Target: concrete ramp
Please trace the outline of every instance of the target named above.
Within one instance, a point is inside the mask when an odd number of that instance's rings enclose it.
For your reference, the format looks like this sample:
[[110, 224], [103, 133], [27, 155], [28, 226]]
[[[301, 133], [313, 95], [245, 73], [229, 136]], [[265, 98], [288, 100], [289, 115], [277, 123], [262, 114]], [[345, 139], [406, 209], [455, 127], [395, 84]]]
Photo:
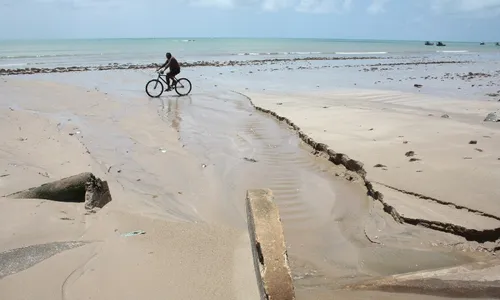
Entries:
[[295, 294], [291, 272], [288, 262], [285, 240], [281, 221], [278, 209], [273, 200], [272, 190], [266, 189], [247, 190], [246, 202], [246, 206], [248, 225], [252, 248], [255, 269], [261, 295], [261, 299], [270, 300], [291, 300], [295, 299]]

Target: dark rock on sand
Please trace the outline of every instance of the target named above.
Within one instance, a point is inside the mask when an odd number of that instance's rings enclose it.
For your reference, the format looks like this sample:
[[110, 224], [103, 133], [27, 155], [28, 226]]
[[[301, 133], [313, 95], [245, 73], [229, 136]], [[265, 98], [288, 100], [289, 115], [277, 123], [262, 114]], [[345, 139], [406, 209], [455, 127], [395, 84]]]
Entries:
[[492, 112], [488, 114], [484, 120], [486, 122], [499, 122], [500, 120], [497, 113], [496, 112]]
[[422, 88], [424, 86], [420, 84], [414, 84], [414, 87], [418, 88]]
[[413, 157], [415, 154], [415, 152], [413, 151], [409, 151], [405, 153], [405, 156], [409, 157]]
[[468, 143], [472, 145], [476, 145], [477, 143], [477, 141], [476, 140], [472, 140]]

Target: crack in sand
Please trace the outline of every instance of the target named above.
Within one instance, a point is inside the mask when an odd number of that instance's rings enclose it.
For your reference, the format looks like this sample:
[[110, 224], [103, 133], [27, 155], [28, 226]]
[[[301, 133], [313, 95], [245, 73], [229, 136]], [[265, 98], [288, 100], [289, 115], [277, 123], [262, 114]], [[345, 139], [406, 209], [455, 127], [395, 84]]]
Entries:
[[[468, 241], [474, 241], [479, 243], [494, 242], [500, 240], [500, 227], [492, 229], [480, 230], [466, 228], [458, 225], [436, 221], [406, 217], [400, 214], [395, 208], [384, 201], [384, 195], [380, 192], [375, 190], [372, 183], [366, 179], [366, 172], [363, 163], [349, 158], [346, 154], [337, 153], [331, 149], [325, 144], [316, 142], [301, 130], [300, 127], [287, 118], [279, 115], [275, 112], [255, 105], [250, 97], [244, 94], [235, 91], [231, 91], [246, 98], [256, 110], [275, 117], [276, 119], [289, 125], [293, 130], [297, 132], [302, 141], [310, 146], [315, 150], [315, 154], [326, 158], [337, 165], [342, 165], [349, 171], [343, 176], [350, 181], [359, 181], [366, 187], [368, 196], [382, 204], [384, 212], [391, 215], [395, 221], [402, 224], [404, 223], [416, 226], [420, 225], [426, 228], [451, 234], [465, 238]], [[499, 250], [500, 246], [494, 245], [493, 247], [484, 249], [491, 252]]]
[[422, 199], [432, 201], [445, 206], [451, 206], [459, 210], [465, 210], [472, 213], [476, 214], [480, 216], [491, 218], [500, 221], [500, 217], [493, 215], [477, 210], [445, 201], [417, 193], [397, 188], [380, 182], [374, 181], [372, 181], [372, 182], [386, 187], [401, 193], [413, 196]]
[[86, 270], [83, 269], [89, 264], [87, 263], [89, 263], [97, 257], [98, 253], [96, 252], [87, 260], [82, 264], [76, 268], [66, 277], [61, 286], [61, 300], [65, 300], [69, 299], [67, 295], [67, 287], [69, 283], [73, 284], [80, 278], [85, 274]]

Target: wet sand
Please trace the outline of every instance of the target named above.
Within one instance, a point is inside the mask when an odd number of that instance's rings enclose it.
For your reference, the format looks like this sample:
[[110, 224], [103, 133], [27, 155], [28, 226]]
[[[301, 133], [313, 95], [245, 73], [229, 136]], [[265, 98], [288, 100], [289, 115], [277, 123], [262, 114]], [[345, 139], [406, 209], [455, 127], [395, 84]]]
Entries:
[[[330, 299], [337, 296], [352, 299], [365, 299], [378, 296], [400, 298], [402, 294], [341, 290], [346, 286], [357, 286], [368, 280], [372, 282], [397, 274], [449, 267], [492, 259], [492, 254], [476, 251], [487, 246], [467, 242], [461, 237], [417, 226], [398, 223], [369, 197], [355, 174], [316, 155], [289, 126], [255, 110], [245, 96], [229, 90], [238, 90], [250, 96], [255, 104], [273, 103], [273, 110], [290, 108], [299, 115], [292, 118], [298, 125], [301, 118], [319, 119], [320, 115], [311, 111], [316, 105], [298, 106], [310, 99], [324, 99], [321, 108], [334, 102], [327, 99], [332, 93], [318, 91], [314, 98], [299, 92], [311, 84], [322, 91], [322, 76], [312, 78], [296, 90], [283, 94], [280, 84], [296, 79], [295, 72], [281, 73], [277, 80], [266, 82], [267, 73], [248, 73], [237, 75], [229, 69], [213, 68], [202, 72], [193, 70], [185, 73], [188, 78], [208, 78], [196, 82], [192, 96], [180, 98], [168, 96], [157, 99], [148, 99], [141, 87], [149, 77], [147, 71], [109, 71], [12, 77], [4, 77], [0, 85], [2, 92], [2, 128], [9, 128], [2, 144], [1, 169], [8, 176], [0, 178], [0, 191], [4, 194], [83, 171], [92, 171], [110, 182], [114, 201], [94, 215], [86, 216], [81, 207], [36, 200], [10, 201], [2, 198], [2, 223], [18, 224], [14, 232], [5, 225], [0, 238], [1, 251], [56, 241], [89, 241], [93, 243], [59, 253], [30, 268], [0, 280], [1, 290], [11, 299], [30, 297], [20, 288], [25, 280], [37, 279], [33, 294], [50, 285], [47, 296], [63, 286], [63, 297], [105, 299], [113, 294], [129, 300], [141, 294], [153, 299], [170, 295], [182, 298], [254, 299], [257, 292], [245, 222], [244, 200], [246, 189], [265, 187], [273, 189], [282, 217], [298, 299]], [[497, 226], [495, 219], [446, 208], [442, 213], [431, 205], [438, 204], [425, 200], [409, 208], [427, 207], [426, 212], [434, 217], [444, 217], [471, 227]], [[358, 127], [343, 130], [347, 154], [364, 162], [370, 179], [374, 172], [357, 152], [363, 146]], [[121, 238], [120, 233], [139, 229], [147, 231], [145, 236]], [[365, 97], [356, 102], [356, 108], [369, 101], [378, 92], [365, 92]], [[399, 164], [401, 175], [410, 176], [402, 161], [394, 160], [390, 162]], [[41, 280], [40, 273], [51, 269], [52, 279]], [[131, 290], [120, 287], [133, 280], [140, 280]], [[253, 84], [248, 90], [243, 82], [252, 76]], [[360, 120], [359, 110], [355, 110], [349, 119]], [[29, 219], [21, 214], [37, 214], [37, 219]], [[88, 290], [88, 286], [99, 286], [99, 291]], [[386, 98], [390, 93], [385, 92], [376, 99]], [[478, 205], [491, 205], [486, 201], [477, 201]], [[338, 132], [331, 145], [337, 145]], [[343, 98], [350, 98], [355, 93], [349, 92]], [[343, 124], [328, 127], [342, 129]], [[57, 229], [66, 224], [64, 233]], [[325, 123], [333, 118], [328, 113]], [[418, 289], [407, 289], [415, 294]]]

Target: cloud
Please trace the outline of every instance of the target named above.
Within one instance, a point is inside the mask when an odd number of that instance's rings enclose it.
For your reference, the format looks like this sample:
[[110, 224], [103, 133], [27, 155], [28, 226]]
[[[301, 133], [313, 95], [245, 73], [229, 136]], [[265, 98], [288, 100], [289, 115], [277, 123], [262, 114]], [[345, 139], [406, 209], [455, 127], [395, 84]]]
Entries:
[[367, 12], [371, 14], [377, 14], [385, 12], [385, 5], [390, 1], [388, 0], [373, 0], [371, 4], [367, 9]]
[[467, 14], [471, 14], [475, 16], [492, 16], [500, 14], [500, 0], [431, 0], [431, 10], [437, 13]]
[[188, 4], [198, 6], [226, 8], [245, 7], [256, 7], [265, 11], [276, 11], [290, 8], [299, 12], [316, 13], [341, 12], [349, 10], [353, 0], [188, 0]]

